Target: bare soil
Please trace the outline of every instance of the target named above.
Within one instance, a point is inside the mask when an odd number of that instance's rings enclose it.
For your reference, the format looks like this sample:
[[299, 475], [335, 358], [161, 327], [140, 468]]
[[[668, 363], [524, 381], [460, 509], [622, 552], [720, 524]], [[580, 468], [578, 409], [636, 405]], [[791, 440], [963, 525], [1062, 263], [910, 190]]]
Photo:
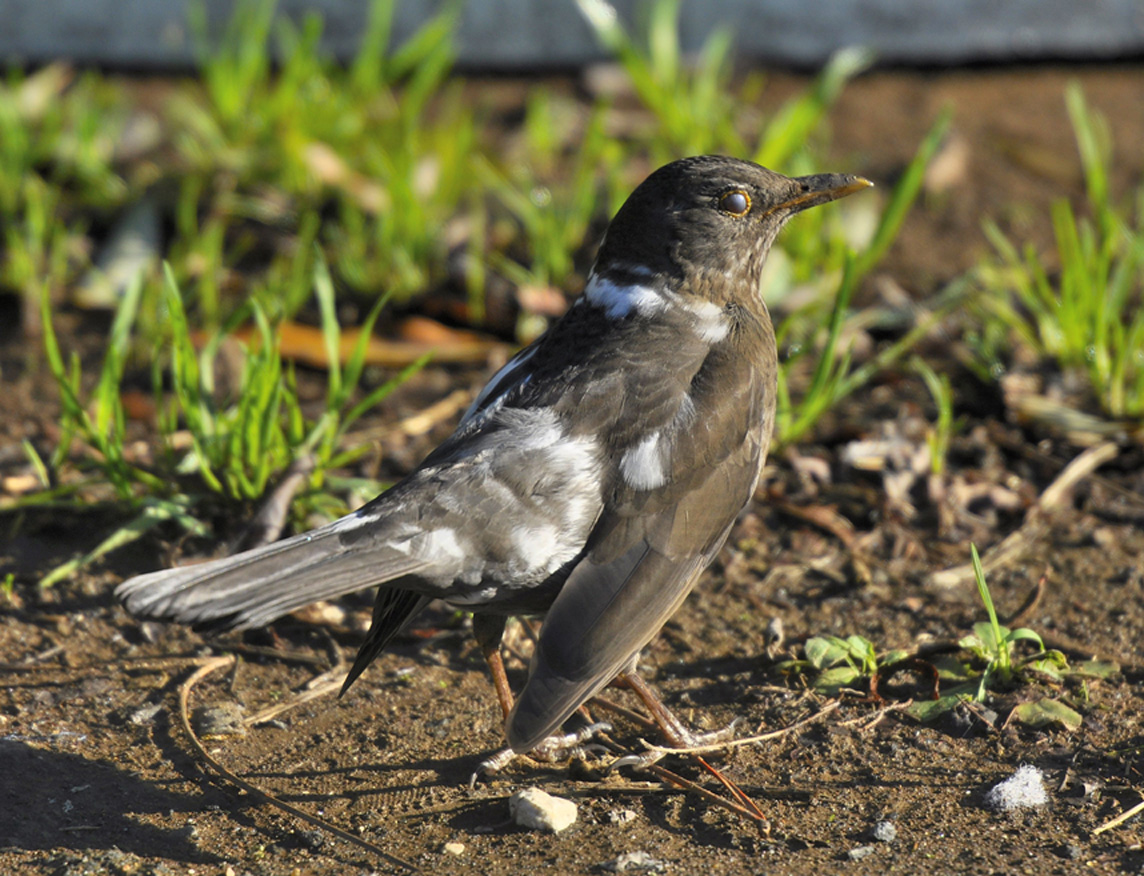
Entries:
[[[966, 425], [951, 451], [948, 490], [975, 499], [934, 504], [919, 481], [902, 501], [888, 499], [883, 474], [855, 472], [839, 459], [848, 442], [892, 429], [909, 436], [934, 412], [925, 389], [914, 378], [886, 375], [830, 417], [807, 446], [772, 461], [768, 479], [714, 568], [643, 657], [646, 678], [697, 728], [719, 728], [738, 718], [740, 735], [789, 727], [830, 704], [775, 668], [809, 636], [860, 634], [888, 649], [959, 638], [984, 615], [972, 586], [936, 587], [928, 574], [967, 561], [971, 539], [985, 551], [1024, 525], [1026, 547], [990, 575], [993, 595], [1003, 617], [1015, 614], [1044, 577], [1042, 597], [1019, 618], [1076, 661], [1095, 656], [1121, 663], [1122, 672], [1107, 682], [1028, 684], [928, 726], [885, 708], [927, 693], [920, 679], [899, 675], [881, 686], [882, 701], [855, 693], [822, 718], [766, 743], [741, 747], [712, 761], [759, 802], [770, 830], [631, 770], [607, 775], [593, 765], [515, 763], [471, 791], [467, 782], [479, 759], [502, 744], [498, 708], [462, 616], [432, 611], [371, 668], [345, 698], [318, 697], [242, 734], [208, 737], [211, 754], [244, 779], [432, 873], [591, 873], [626, 852], [644, 852], [674, 873], [1119, 873], [1144, 871], [1144, 831], [1139, 818], [1095, 836], [1095, 828], [1139, 802], [1144, 784], [1144, 454], [1132, 447], [1072, 490], [1065, 506], [1026, 526], [1028, 508], [1081, 449], [1007, 417], [999, 393], [959, 367], [951, 343], [926, 354], [949, 365]], [[168, 546], [151, 542], [122, 552], [110, 563], [44, 593], [34, 588], [35, 575], [102, 538], [118, 521], [97, 508], [0, 518], [0, 573], [17, 572], [0, 629], [0, 872], [53, 874], [390, 872], [393, 866], [213, 779], [178, 724], [177, 691], [201, 657], [236, 649], [240, 664], [197, 685], [191, 705], [240, 704], [248, 715], [284, 701], [354, 650], [369, 597], [345, 600], [345, 618], [282, 621], [269, 631], [217, 637], [130, 618], [110, 597], [114, 582], [169, 560]], [[876, 73], [850, 85], [831, 117], [836, 151], [874, 180], [892, 180], [943, 105], [952, 105], [965, 154], [949, 188], [926, 197], [893, 252], [884, 274], [919, 300], [974, 263], [986, 248], [979, 224], [986, 215], [1039, 246], [1051, 240], [1046, 208], [1056, 197], [1079, 195], [1082, 182], [1062, 97], [1066, 81], [1079, 77], [1091, 103], [1109, 118], [1117, 147], [1117, 186], [1138, 185], [1144, 170], [1144, 69], [1129, 67]], [[0, 464], [11, 465], [24, 438], [51, 447], [55, 401], [37, 346], [9, 330], [0, 339], [4, 417], [0, 417]], [[576, 801], [580, 820], [558, 836], [511, 824], [508, 796], [530, 785]], [[460, 385], [479, 384], [483, 373], [432, 368], [376, 412], [376, 424], [391, 423]], [[985, 807], [985, 792], [1024, 763], [1044, 771], [1048, 803], [1013, 815]], [[1080, 729], [1033, 729], [1007, 719], [1017, 703], [1059, 696], [1084, 715]], [[421, 441], [382, 440], [381, 455], [395, 472], [411, 464], [450, 428], [447, 422]], [[64, 318], [68, 345], [97, 350], [105, 327], [89, 318]], [[692, 758], [671, 757], [663, 765], [718, 792]], [[613, 739], [636, 751], [644, 729], [616, 717]], [[851, 522], [852, 535], [807, 521], [828, 511]], [[769, 656], [766, 630], [773, 617], [782, 620], [786, 642]], [[807, 476], [806, 459], [821, 460], [827, 481]], [[872, 838], [879, 821], [894, 825], [892, 842]], [[510, 674], [519, 685], [524, 665], [510, 660]], [[780, 76], [775, 92], [800, 82]]]

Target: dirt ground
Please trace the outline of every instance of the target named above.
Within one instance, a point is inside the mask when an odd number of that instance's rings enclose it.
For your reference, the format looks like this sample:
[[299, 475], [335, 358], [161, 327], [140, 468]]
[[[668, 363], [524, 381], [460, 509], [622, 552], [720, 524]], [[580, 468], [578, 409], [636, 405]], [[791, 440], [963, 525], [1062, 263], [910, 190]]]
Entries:
[[[1123, 670], [1109, 681], [1023, 687], [926, 726], [886, 708], [925, 690], [909, 677], [891, 679], [882, 703], [847, 695], [838, 708], [771, 741], [737, 748], [712, 762], [758, 801], [770, 831], [645, 774], [520, 760], [470, 791], [467, 779], [482, 756], [502, 745], [498, 708], [463, 617], [432, 611], [372, 667], [344, 699], [322, 696], [236, 734], [207, 738], [210, 754], [246, 780], [431, 873], [593, 873], [625, 853], [643, 852], [668, 873], [1144, 873], [1144, 829], [1139, 818], [1094, 836], [1097, 827], [1139, 802], [1144, 785], [1144, 452], [1133, 446], [1073, 489], [1065, 505], [1025, 525], [1030, 506], [1081, 448], [1007, 419], [997, 390], [978, 383], [945, 351], [966, 424], [951, 450], [951, 485], [986, 487], [965, 514], [944, 515], [915, 490], [914, 511], [888, 500], [881, 477], [847, 469], [840, 456], [849, 442], [934, 415], [924, 386], [896, 376], [878, 380], [819, 428], [813, 443], [772, 461], [767, 479], [721, 559], [643, 657], [645, 674], [678, 712], [698, 728], [718, 728], [737, 718], [739, 735], [787, 728], [831, 705], [774, 668], [785, 653], [767, 654], [769, 621], [782, 620], [786, 653], [810, 636], [860, 634], [888, 649], [959, 638], [984, 616], [972, 585], [937, 587], [929, 574], [967, 561], [970, 539], [986, 550], [1021, 528], [1028, 537], [1022, 550], [990, 573], [993, 596], [1003, 617], [1016, 613], [1044, 575], [1042, 598], [1019, 619], [1075, 661], [1094, 656], [1119, 662]], [[194, 688], [192, 706], [238, 704], [247, 716], [292, 699], [307, 683], [353, 653], [369, 598], [345, 600], [345, 617], [282, 621], [269, 631], [213, 637], [129, 617], [110, 597], [117, 580], [165, 562], [165, 545], [149, 543], [116, 556], [114, 562], [41, 594], [33, 576], [99, 539], [116, 521], [55, 511], [0, 518], [0, 570], [19, 573], [0, 626], [0, 873], [253, 874], [398, 872], [399, 868], [211, 778], [178, 722], [178, 688], [207, 655], [238, 653], [237, 669], [215, 673]], [[1080, 78], [1090, 103], [1109, 118], [1117, 148], [1117, 185], [1139, 184], [1144, 168], [1144, 68], [1128, 67], [875, 73], [849, 86], [831, 117], [836, 151], [853, 171], [891, 182], [941, 108], [952, 104], [963, 160], [949, 188], [926, 197], [893, 252], [883, 273], [919, 300], [974, 263], [984, 251], [983, 216], [1042, 246], [1049, 240], [1048, 203], [1082, 187], [1062, 94], [1069, 78]], [[21, 438], [50, 442], [55, 399], [36, 349], [9, 332], [0, 344], [4, 402], [0, 463], [18, 458]], [[559, 835], [525, 830], [509, 821], [509, 795], [531, 785], [576, 802], [579, 821]], [[391, 422], [461, 385], [479, 385], [482, 373], [431, 369], [378, 410], [376, 423]], [[986, 807], [985, 792], [1024, 763], [1043, 771], [1048, 803], [1013, 815]], [[1006, 720], [1015, 704], [1049, 695], [1063, 697], [1084, 716], [1079, 730], [1034, 729]], [[449, 430], [446, 424], [412, 446], [382, 440], [382, 454], [407, 466]], [[854, 525], [852, 537], [810, 522], [797, 511], [831, 509]], [[662, 765], [717, 791], [692, 758], [671, 757]], [[611, 738], [634, 751], [645, 732], [620, 716]], [[100, 326], [73, 321], [69, 343], [98, 346]], [[829, 480], [808, 478], [806, 459], [824, 461]], [[510, 659], [510, 675], [519, 685], [525, 669]], [[1017, 502], [990, 499], [994, 487]], [[781, 77], [776, 92], [800, 82]]]

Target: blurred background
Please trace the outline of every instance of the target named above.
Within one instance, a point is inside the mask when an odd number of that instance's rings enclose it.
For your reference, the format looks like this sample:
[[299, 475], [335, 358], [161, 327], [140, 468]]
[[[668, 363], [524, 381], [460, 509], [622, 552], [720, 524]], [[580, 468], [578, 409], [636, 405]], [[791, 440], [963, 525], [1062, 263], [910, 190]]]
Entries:
[[[794, 0], [713, 0], [705, 3], [682, 3], [679, 13], [680, 43], [685, 52], [696, 52], [714, 29], [725, 28], [734, 33], [737, 58], [773, 66], [821, 67], [838, 48], [858, 44], [873, 50], [883, 63], [934, 65], [1106, 59], [1138, 56], [1144, 41], [1140, 5], [1129, 0], [1100, 0], [1082, 5], [1061, 0], [1014, 0], [1001, 4], [969, 0], [836, 0], [828, 5], [799, 3]], [[66, 57], [76, 63], [168, 71], [191, 66], [200, 58], [195, 38], [217, 39], [236, 9], [236, 0], [123, 4], [102, 0], [6, 0], [0, 54], [35, 64]], [[614, 15], [629, 28], [646, 10], [647, 2], [623, 0], [607, 5], [566, 2], [539, 4], [515, 0], [471, 0], [459, 5], [455, 35], [457, 68], [464, 71], [514, 70], [529, 73], [579, 67], [608, 58], [584, 12], [594, 7], [596, 15]], [[300, 24], [309, 14], [322, 17], [321, 49], [346, 63], [358, 53], [369, 16], [369, 2], [278, 0], [275, 16]], [[404, 41], [449, 4], [440, 2], [398, 4], [392, 15], [392, 32], [397, 41]], [[197, 32], [190, 16], [193, 9], [206, 28]]]

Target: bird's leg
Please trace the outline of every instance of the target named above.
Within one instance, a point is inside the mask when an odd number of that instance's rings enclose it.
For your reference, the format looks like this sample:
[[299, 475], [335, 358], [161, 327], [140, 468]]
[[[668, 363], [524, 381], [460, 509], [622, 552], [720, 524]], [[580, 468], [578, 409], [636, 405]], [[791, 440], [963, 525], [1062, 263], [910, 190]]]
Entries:
[[[638, 676], [633, 669], [622, 671], [613, 681], [613, 685], [627, 688], [635, 693], [649, 711], [666, 738], [670, 746], [684, 751], [727, 740], [733, 733], [737, 718], [729, 725], [721, 730], [697, 734], [680, 721], [662, 701], [649, 685]], [[730, 779], [711, 766], [696, 753], [697, 761], [724, 785], [731, 794], [734, 803], [764, 824], [767, 824], [764, 814], [750, 797]], [[639, 770], [651, 767], [667, 753], [660, 747], [643, 753], [619, 757], [608, 768], [631, 767]]]
[[[474, 637], [478, 644], [491, 674], [494, 687], [502, 713], [502, 718], [506, 723], [513, 706], [514, 700], [507, 678], [500, 647], [506, 622], [506, 617], [498, 615], [474, 614], [472, 620]], [[494, 774], [504, 767], [515, 758], [516, 754], [510, 747], [496, 752], [480, 762], [470, 778], [470, 788], [474, 788], [479, 777]]]
[[[499, 704], [506, 722], [514, 704], [514, 700], [507, 678], [500, 649], [500, 645], [506, 620], [504, 616], [473, 614], [473, 633], [491, 673]], [[571, 733], [555, 735], [541, 741], [528, 755], [533, 758], [550, 762], [583, 755], [589, 750], [583, 745], [599, 732], [610, 730], [611, 726], [606, 723], [592, 723]], [[480, 777], [494, 774], [505, 767], [517, 756], [511, 748], [504, 748], [480, 762], [470, 779], [470, 787], [474, 787]]]
[[509, 686], [500, 649], [501, 642], [506, 622], [506, 617], [499, 615], [473, 614], [473, 633], [491, 674], [497, 698], [502, 711], [502, 717], [506, 722], [514, 703], [513, 695]]
[[723, 740], [733, 732], [734, 724], [717, 731], [699, 734], [687, 727], [666, 705], [649, 685], [633, 671], [622, 671], [613, 682], [614, 685], [631, 690], [643, 703], [662, 732], [669, 746], [682, 749], [709, 744]]

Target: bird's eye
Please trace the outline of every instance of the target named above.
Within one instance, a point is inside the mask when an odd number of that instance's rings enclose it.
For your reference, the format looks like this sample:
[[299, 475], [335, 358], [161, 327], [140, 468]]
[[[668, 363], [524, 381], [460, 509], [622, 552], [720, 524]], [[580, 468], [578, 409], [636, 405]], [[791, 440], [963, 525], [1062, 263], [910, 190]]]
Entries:
[[744, 190], [736, 189], [727, 192], [720, 197], [719, 202], [719, 208], [726, 213], [738, 217], [745, 216], [749, 211], [751, 207], [751, 201], [749, 195]]

